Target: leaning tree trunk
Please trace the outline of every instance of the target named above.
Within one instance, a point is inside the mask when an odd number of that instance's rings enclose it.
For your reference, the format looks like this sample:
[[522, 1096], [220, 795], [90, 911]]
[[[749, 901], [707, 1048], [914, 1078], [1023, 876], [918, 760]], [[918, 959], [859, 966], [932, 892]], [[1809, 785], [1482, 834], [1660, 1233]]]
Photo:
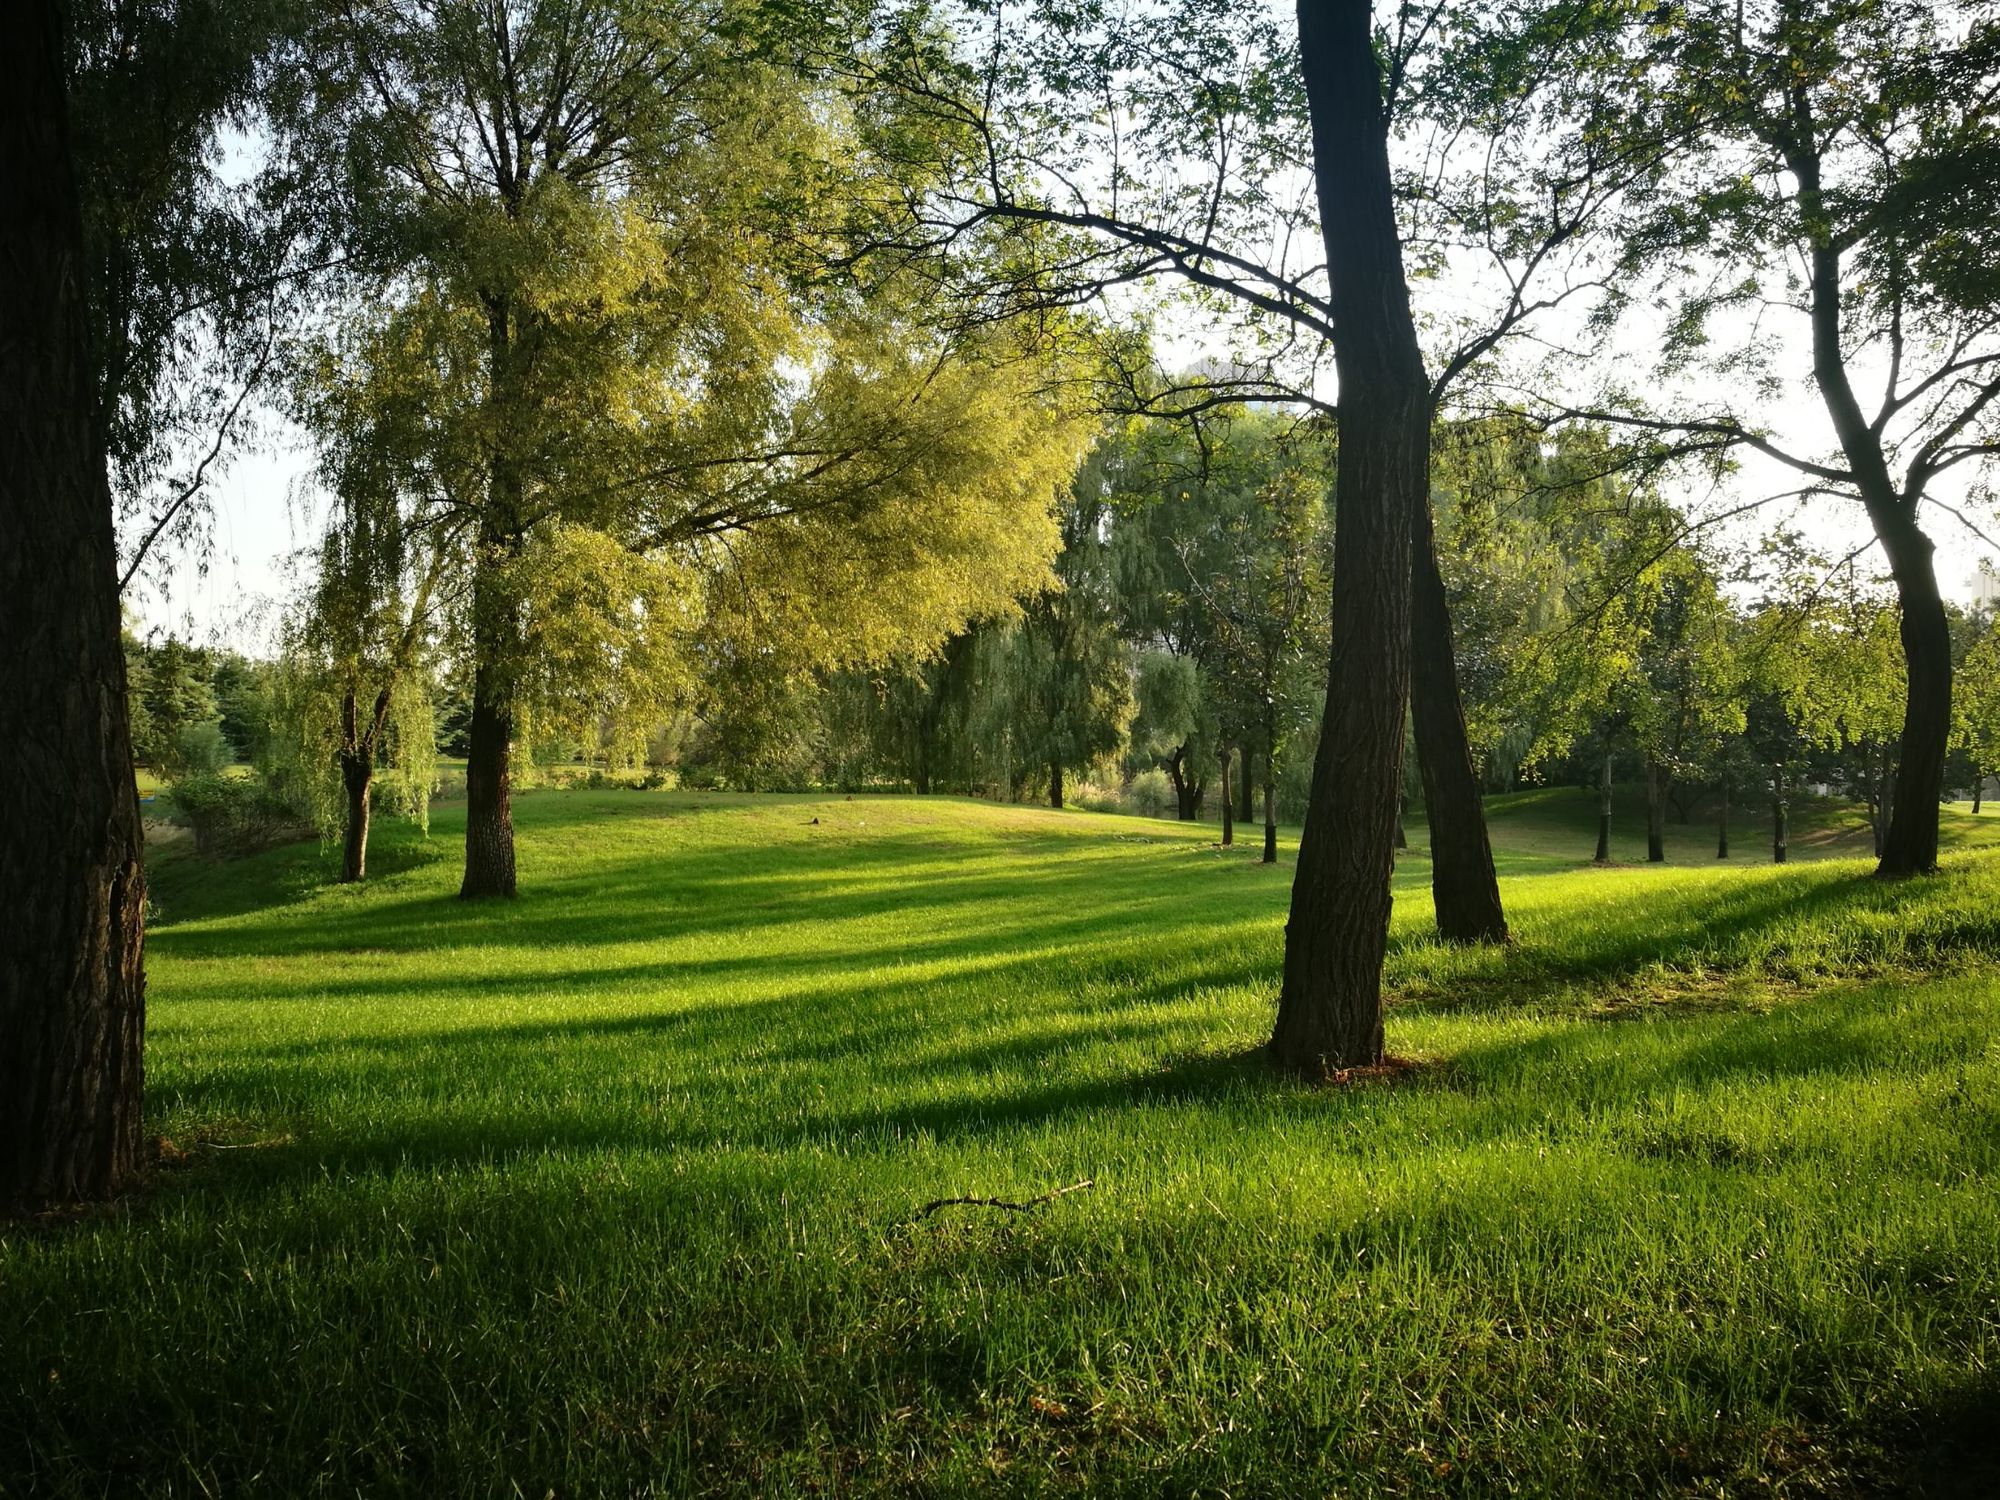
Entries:
[[1782, 763], [1775, 763], [1773, 769], [1773, 840], [1772, 851], [1773, 863], [1780, 864], [1788, 862], [1788, 801], [1784, 767]]
[[[1903, 494], [1890, 473], [1881, 430], [1865, 418], [1849, 377], [1843, 331], [1841, 251], [1828, 239], [1811, 245], [1808, 261], [1814, 376], [1874, 532], [1887, 557], [1898, 593], [1901, 638], [1907, 669], [1906, 703], [1888, 825], [1880, 840], [1877, 876], [1889, 878], [1936, 872], [1938, 861], [1939, 819], [1951, 725], [1952, 667], [1949, 623], [1936, 579], [1933, 544], [1917, 524], [1918, 493]], [[1788, 156], [1806, 223], [1824, 222], [1821, 165], [1808, 131]]]
[[1231, 772], [1232, 752], [1225, 748], [1219, 755], [1221, 781], [1220, 792], [1221, 824], [1221, 844], [1225, 847], [1233, 846], [1234, 824], [1234, 812], [1231, 787]]
[[1730, 789], [1728, 780], [1724, 778], [1719, 785], [1720, 806], [1718, 822], [1717, 860], [1726, 860], [1730, 857], [1729, 828]]
[[1613, 757], [1608, 745], [1602, 763], [1600, 786], [1597, 841], [1594, 862], [1601, 864], [1609, 863], [1611, 856], [1611, 832], [1613, 801]]
[[1646, 762], [1646, 783], [1648, 827], [1647, 836], [1647, 858], [1649, 863], [1665, 862], [1664, 841], [1664, 810], [1665, 792], [1659, 762], [1649, 755]]
[[1328, 691], [1286, 932], [1282, 991], [1270, 1050], [1278, 1066], [1312, 1075], [1380, 1062], [1383, 1051], [1381, 978], [1392, 898], [1395, 826], [1410, 670], [1411, 526], [1427, 491], [1431, 411], [1429, 390], [1410, 310], [1392, 198], [1385, 113], [1367, 0], [1299, 0], [1299, 51], [1312, 126], [1316, 184], [1330, 276], [1342, 437], [1334, 497], [1336, 539]]
[[1436, 557], [1430, 501], [1427, 492], [1414, 510], [1412, 543], [1412, 716], [1429, 833], [1434, 908], [1439, 933], [1449, 941], [1505, 943], [1508, 934], [1478, 781], [1464, 720], [1448, 604]]
[[371, 809], [371, 792], [374, 770], [372, 745], [367, 753], [343, 753], [340, 758], [340, 767], [347, 804], [343, 843], [342, 883], [358, 883], [366, 878], [366, 857]]
[[70, 152], [59, 5], [33, 0], [18, 11], [0, 55], [0, 562], [0, 700], [7, 705], [7, 730], [0, 738], [0, 1211], [101, 1197], [129, 1182], [141, 1161], [144, 872], [128, 727], [111, 501], [88, 356], [81, 224]]

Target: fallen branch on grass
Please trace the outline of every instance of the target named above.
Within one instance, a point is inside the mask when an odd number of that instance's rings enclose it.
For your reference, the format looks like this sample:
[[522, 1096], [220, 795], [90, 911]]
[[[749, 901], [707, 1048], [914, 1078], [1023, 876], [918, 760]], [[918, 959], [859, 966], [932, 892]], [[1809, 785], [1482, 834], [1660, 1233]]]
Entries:
[[954, 1206], [966, 1206], [998, 1208], [1016, 1212], [1025, 1211], [1066, 1195], [1094, 1187], [1094, 1179], [1084, 1179], [1070, 1185], [1051, 1190], [1024, 1200], [1016, 1201], [987, 1197], [964, 1196], [935, 1199], [923, 1206], [914, 1217], [922, 1219], [943, 1208]]

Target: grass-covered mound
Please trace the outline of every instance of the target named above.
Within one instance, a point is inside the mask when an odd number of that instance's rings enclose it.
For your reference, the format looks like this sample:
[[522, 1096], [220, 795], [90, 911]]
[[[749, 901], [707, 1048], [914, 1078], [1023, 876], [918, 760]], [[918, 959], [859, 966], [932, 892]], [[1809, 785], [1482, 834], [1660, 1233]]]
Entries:
[[[429, 841], [385, 827], [367, 889], [326, 888], [326, 857], [306, 846], [221, 865], [178, 857], [156, 873], [149, 1111], [170, 1152], [146, 1195], [86, 1220], [0, 1234], [0, 1493], [442, 1494], [1123, 1492], [1256, 1494], [1996, 1493], [2000, 1399], [2000, 980], [2000, 856], [1982, 852], [1987, 821], [1946, 814], [1959, 847], [1940, 880], [1881, 886], [1856, 862], [1711, 867], [1691, 829], [1681, 867], [1587, 869], [1589, 803], [1570, 792], [1500, 799], [1494, 824], [1519, 942], [1502, 954], [1432, 944], [1422, 858], [1400, 875], [1390, 1046], [1416, 1069], [1316, 1091], [1272, 1080], [1252, 1056], [1270, 1021], [1290, 871], [1212, 847], [1213, 829], [935, 800], [728, 798], [608, 791], [521, 800], [522, 899], [469, 908], [457, 902], [457, 813], [444, 811]], [[925, 1204], [957, 1194], [1019, 1198], [1092, 1181], [1030, 1211]]]

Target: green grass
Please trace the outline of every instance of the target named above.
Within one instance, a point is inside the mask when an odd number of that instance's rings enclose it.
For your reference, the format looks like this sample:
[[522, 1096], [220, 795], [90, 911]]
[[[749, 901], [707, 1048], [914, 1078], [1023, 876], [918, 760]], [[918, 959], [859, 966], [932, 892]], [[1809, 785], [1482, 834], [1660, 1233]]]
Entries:
[[[1498, 799], [1494, 824], [1519, 941], [1507, 952], [1446, 950], [1428, 939], [1423, 859], [1399, 872], [1389, 1044], [1423, 1065], [1399, 1078], [1317, 1090], [1272, 1080], [1251, 1053], [1269, 1027], [1291, 870], [1213, 847], [1213, 828], [935, 800], [540, 793], [518, 802], [524, 896], [470, 909], [455, 901], [460, 812], [443, 809], [429, 840], [384, 825], [366, 890], [325, 887], [328, 857], [303, 847], [218, 866], [173, 853], [155, 869], [148, 1110], [175, 1156], [140, 1197], [82, 1220], [0, 1231], [0, 1494], [768, 1494], [1503, 1495], [1995, 1493], [2000, 1387], [2000, 868], [1982, 820], [1947, 811], [1954, 850], [1939, 880], [1880, 886], [1854, 861], [1588, 869], [1590, 800], [1572, 792]], [[922, 1205], [949, 1194], [1026, 1196], [1087, 1179], [1095, 1184], [1028, 1212]]]

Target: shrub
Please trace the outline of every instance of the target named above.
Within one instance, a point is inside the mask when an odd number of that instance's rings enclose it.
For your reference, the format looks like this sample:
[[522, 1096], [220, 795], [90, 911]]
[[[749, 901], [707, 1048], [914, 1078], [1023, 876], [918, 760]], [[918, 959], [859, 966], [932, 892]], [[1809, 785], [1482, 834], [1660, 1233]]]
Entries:
[[1164, 817], [1176, 806], [1172, 784], [1165, 771], [1155, 767], [1140, 772], [1133, 778], [1127, 790], [1127, 800], [1133, 810], [1146, 817]]
[[309, 837], [314, 830], [310, 820], [258, 774], [238, 776], [210, 773], [184, 777], [171, 787], [174, 803], [192, 831], [197, 853], [213, 856], [244, 854], [269, 845]]
[[176, 738], [174, 760], [177, 767], [185, 776], [211, 775], [234, 763], [236, 756], [234, 748], [225, 736], [219, 722], [208, 721], [190, 724], [183, 727]]
[[1088, 780], [1077, 783], [1068, 799], [1071, 805], [1088, 811], [1102, 813], [1121, 813], [1126, 810], [1122, 796], [1116, 787], [1101, 785]]

